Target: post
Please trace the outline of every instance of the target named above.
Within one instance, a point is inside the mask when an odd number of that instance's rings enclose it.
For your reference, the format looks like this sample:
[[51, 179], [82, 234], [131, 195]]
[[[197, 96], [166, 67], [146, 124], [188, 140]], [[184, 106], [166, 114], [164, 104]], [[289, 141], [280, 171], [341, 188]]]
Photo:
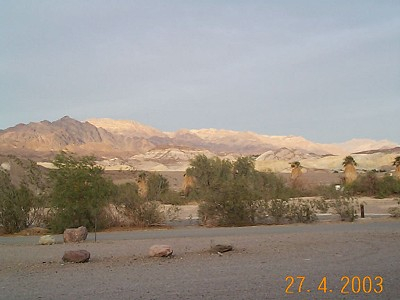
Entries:
[[94, 236], [95, 242], [96, 244], [97, 238], [97, 214], [96, 212], [95, 219], [95, 224], [94, 228], [95, 232], [94, 231], [95, 234], [95, 238]]
[[362, 204], [360, 205], [361, 213], [361, 218], [365, 218], [364, 209], [364, 204]]

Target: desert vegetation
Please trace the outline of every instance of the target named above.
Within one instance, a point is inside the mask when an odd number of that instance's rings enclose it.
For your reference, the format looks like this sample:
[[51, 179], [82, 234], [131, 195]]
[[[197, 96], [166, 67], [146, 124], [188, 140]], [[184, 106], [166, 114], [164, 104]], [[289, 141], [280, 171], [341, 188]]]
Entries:
[[[346, 184], [343, 189], [339, 190], [334, 185], [328, 186], [322, 186], [310, 189], [304, 186], [298, 180], [301, 175], [301, 166], [300, 162], [291, 163], [292, 171], [289, 183], [277, 174], [269, 172], [260, 172], [254, 169], [254, 160], [249, 157], [242, 157], [233, 162], [216, 158], [208, 158], [202, 155], [192, 160], [190, 168], [186, 169], [186, 175], [194, 178], [195, 185], [189, 195], [197, 199], [199, 203], [199, 214], [203, 224], [218, 226], [236, 226], [262, 223], [275, 224], [291, 222], [300, 222], [307, 223], [315, 221], [317, 213], [331, 211], [339, 215], [342, 220], [353, 221], [357, 216], [358, 203], [356, 195], [365, 192], [356, 188], [365, 180], [365, 176], [360, 176], [357, 181]], [[378, 180], [376, 192], [383, 190], [384, 183], [390, 179], [385, 177], [382, 181]], [[384, 190], [388, 194], [396, 193], [398, 190]], [[354, 159], [350, 164], [355, 165]]]
[[15, 164], [17, 169], [24, 170], [24, 174], [17, 179], [13, 179], [7, 169], [0, 168], [0, 223], [6, 232], [17, 232], [33, 224], [40, 224], [44, 222], [43, 217], [48, 198], [48, 187], [41, 171], [33, 161], [24, 161], [14, 156], [7, 157]]
[[[90, 230], [122, 225], [133, 226], [147, 226], [162, 223], [162, 215], [158, 205], [169, 200], [173, 202], [180, 198], [178, 193], [170, 190], [168, 180], [159, 174], [141, 172], [137, 181], [120, 185], [115, 184], [105, 176], [104, 168], [97, 165], [93, 156], [78, 156], [61, 151], [53, 160], [54, 169], [44, 173], [33, 161], [24, 162], [14, 157], [7, 157], [21, 168], [21, 179], [12, 181], [10, 170], [0, 169], [0, 223], [6, 233], [12, 233], [20, 231], [32, 225], [48, 227], [52, 232], [60, 232], [69, 227], [85, 226]], [[139, 191], [140, 180], [142, 185], [147, 187], [144, 194]]]
[[[330, 211], [339, 214], [342, 220], [353, 221], [357, 216], [358, 196], [381, 197], [400, 197], [400, 181], [397, 176], [382, 175], [372, 171], [361, 174], [349, 181], [339, 190], [334, 184], [309, 188], [298, 179], [302, 176], [300, 162], [291, 163], [292, 175], [288, 181], [276, 173], [256, 171], [253, 157], [240, 157], [234, 161], [224, 160], [217, 157], [210, 158], [200, 154], [190, 161], [190, 166], [186, 171], [182, 191], [171, 190], [169, 181], [159, 173], [151, 172], [135, 172], [128, 183], [116, 184], [106, 176], [104, 168], [97, 165], [94, 156], [78, 156], [61, 151], [53, 160], [55, 168], [49, 171], [39, 168], [33, 161], [23, 160], [11, 156], [7, 158], [20, 168], [22, 174], [16, 180], [6, 168], [0, 168], [0, 223], [5, 231], [9, 233], [17, 232], [32, 225], [46, 227], [55, 232], [60, 232], [69, 227], [86, 226], [89, 230], [120, 226], [149, 226], [163, 224], [165, 215], [159, 207], [163, 204], [182, 204], [193, 202], [199, 205], [200, 224], [212, 226], [239, 226], [257, 224], [274, 224], [296, 222], [314, 222], [317, 218], [317, 213]], [[346, 157], [343, 163], [345, 170], [350, 165], [355, 169], [356, 162], [350, 157]], [[397, 167], [399, 158], [392, 163]], [[397, 216], [398, 212], [393, 210], [393, 215]]]
[[393, 163], [393, 167], [394, 165], [396, 169], [395, 172], [395, 178], [396, 176], [399, 180], [400, 178], [400, 156], [398, 156], [394, 159]]

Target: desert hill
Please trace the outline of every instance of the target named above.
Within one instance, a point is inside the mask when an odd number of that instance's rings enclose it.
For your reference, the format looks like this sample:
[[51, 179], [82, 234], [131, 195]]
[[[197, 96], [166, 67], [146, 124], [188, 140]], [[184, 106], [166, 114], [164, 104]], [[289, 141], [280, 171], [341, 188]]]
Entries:
[[4, 154], [12, 154], [30, 158], [38, 158], [45, 159], [52, 158], [54, 154], [62, 150], [70, 151], [82, 154], [111, 155], [123, 155], [127, 153], [137, 153], [145, 151], [154, 147], [152, 143], [143, 138], [126, 136], [113, 134], [106, 130], [97, 127], [87, 122], [81, 122], [66, 116], [59, 120], [52, 122], [46, 121], [36, 122], [32, 122], [28, 124], [20, 124], [2, 131], [0, 131], [0, 151]]
[[284, 171], [288, 169], [288, 162], [296, 160], [301, 161], [303, 166], [310, 168], [340, 169], [343, 156], [357, 152], [363, 168], [378, 168], [389, 165], [391, 160], [398, 154], [400, 149], [397, 144], [386, 140], [381, 141], [367, 140], [353, 140], [340, 144], [325, 144], [315, 143], [299, 136], [271, 136], [250, 132], [214, 129], [182, 129], [175, 132], [164, 132], [158, 129], [133, 121], [129, 121], [106, 119], [91, 119], [85, 122], [81, 122], [66, 116], [54, 122], [45, 121], [22, 124], [0, 131], [0, 153], [5, 154], [11, 154], [40, 161], [50, 161], [56, 153], [62, 150], [72, 151], [81, 155], [95, 155], [107, 168], [132, 168], [150, 170], [183, 170], [189, 165], [189, 160], [199, 154], [231, 159], [244, 155], [251, 155], [257, 158], [256, 164], [259, 169], [266, 170]]
[[96, 127], [104, 129], [111, 133], [125, 136], [129, 137], [150, 138], [156, 137], [167, 138], [168, 136], [160, 130], [154, 128], [134, 121], [124, 120], [115, 120], [107, 118], [96, 118], [98, 119], [93, 118], [86, 121]]

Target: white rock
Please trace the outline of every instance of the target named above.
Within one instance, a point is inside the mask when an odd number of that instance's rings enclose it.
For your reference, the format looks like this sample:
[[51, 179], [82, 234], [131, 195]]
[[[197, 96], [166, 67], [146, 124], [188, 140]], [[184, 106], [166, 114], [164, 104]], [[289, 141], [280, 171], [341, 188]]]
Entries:
[[11, 166], [10, 163], [6, 162], [5, 162], [1, 164], [1, 168], [7, 171], [10, 171], [11, 170]]
[[55, 244], [55, 238], [53, 236], [49, 235], [43, 235], [45, 236], [41, 236], [39, 240], [39, 244], [42, 245], [50, 245]]

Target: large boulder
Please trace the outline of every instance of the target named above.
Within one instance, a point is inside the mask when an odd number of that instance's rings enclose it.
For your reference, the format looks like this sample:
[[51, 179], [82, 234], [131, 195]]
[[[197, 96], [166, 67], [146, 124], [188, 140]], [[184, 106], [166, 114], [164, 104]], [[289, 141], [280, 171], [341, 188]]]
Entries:
[[88, 233], [88, 231], [86, 227], [82, 226], [81, 227], [75, 228], [71, 228], [65, 229], [63, 236], [64, 237], [64, 241], [65, 243], [76, 242], [80, 242], [86, 240]]
[[69, 251], [65, 251], [64, 255], [63, 255], [62, 259], [64, 262], [83, 263], [88, 262], [90, 258], [90, 253], [86, 250], [71, 250]]
[[152, 257], [168, 257], [172, 255], [173, 251], [170, 245], [154, 245], [150, 247], [149, 252], [149, 256]]
[[49, 235], [44, 235], [39, 238], [39, 244], [42, 245], [50, 245], [55, 244], [55, 238], [53, 236]]

